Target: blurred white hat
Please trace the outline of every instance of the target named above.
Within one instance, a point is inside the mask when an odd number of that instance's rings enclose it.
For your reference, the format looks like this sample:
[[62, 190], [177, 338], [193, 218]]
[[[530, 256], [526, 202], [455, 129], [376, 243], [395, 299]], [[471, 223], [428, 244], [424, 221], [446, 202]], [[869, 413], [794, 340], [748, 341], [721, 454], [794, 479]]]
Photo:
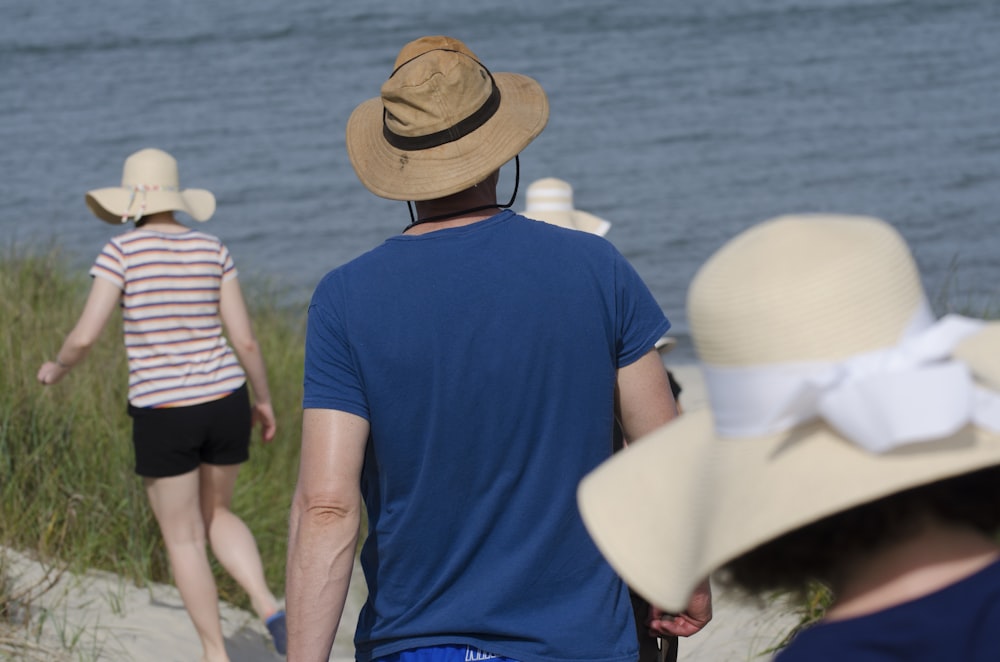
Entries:
[[565, 181], [554, 178], [544, 178], [535, 181], [528, 187], [526, 208], [523, 214], [527, 217], [567, 228], [604, 236], [611, 227], [611, 223], [589, 213], [574, 209], [572, 187]]

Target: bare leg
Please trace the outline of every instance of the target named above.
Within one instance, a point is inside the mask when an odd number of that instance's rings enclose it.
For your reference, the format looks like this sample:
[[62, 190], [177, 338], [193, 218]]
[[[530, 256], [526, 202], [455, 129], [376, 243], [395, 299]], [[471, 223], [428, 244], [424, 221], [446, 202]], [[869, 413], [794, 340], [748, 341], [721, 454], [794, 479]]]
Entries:
[[212, 550], [215, 556], [226, 570], [249, 595], [253, 609], [260, 619], [265, 620], [278, 610], [277, 600], [267, 587], [261, 560], [255, 539], [246, 524], [230, 510], [233, 492], [240, 465], [218, 465], [202, 464], [200, 470], [201, 507]]
[[202, 644], [205, 662], [230, 662], [225, 649], [220, 619], [217, 591], [207, 555], [205, 527], [199, 502], [199, 469], [179, 476], [144, 479], [147, 494], [165, 542], [175, 582]]

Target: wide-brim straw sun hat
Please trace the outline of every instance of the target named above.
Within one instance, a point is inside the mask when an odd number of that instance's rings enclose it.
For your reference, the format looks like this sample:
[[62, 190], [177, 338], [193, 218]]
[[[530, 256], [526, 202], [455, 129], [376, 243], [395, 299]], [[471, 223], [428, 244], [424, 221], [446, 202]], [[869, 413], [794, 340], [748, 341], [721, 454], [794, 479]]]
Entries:
[[215, 212], [216, 200], [212, 193], [203, 189], [184, 189], [180, 187], [177, 162], [169, 153], [155, 148], [146, 148], [129, 155], [124, 164], [121, 186], [91, 190], [85, 196], [87, 207], [100, 219], [113, 224], [122, 224], [131, 219], [139, 220], [142, 216], [165, 211], [176, 211], [186, 213], [197, 221], [207, 221]]
[[426, 36], [406, 44], [398, 55], [391, 75], [381, 88], [380, 96], [361, 103], [351, 114], [346, 128], [346, 144], [350, 161], [361, 182], [375, 195], [394, 200], [421, 201], [445, 197], [476, 185], [520, 153], [545, 127], [549, 113], [548, 99], [540, 85], [528, 76], [512, 73], [491, 73], [462, 41], [444, 36]]
[[[933, 319], [914, 260], [901, 236], [887, 223], [867, 217], [827, 215], [782, 216], [742, 232], [713, 255], [696, 274], [688, 292], [688, 318], [701, 363], [711, 408], [686, 414], [627, 447], [583, 479], [577, 495], [583, 518], [597, 545], [625, 581], [656, 606], [672, 611], [683, 610], [696, 584], [733, 559], [781, 535], [828, 516], [907, 489], [1000, 464], [1000, 324], [954, 316]], [[649, 525], [667, 516], [670, 527]]]
[[602, 236], [606, 235], [611, 226], [611, 223], [590, 213], [575, 209], [573, 199], [573, 190], [570, 184], [558, 178], [544, 178], [535, 181], [528, 187], [526, 197], [526, 207], [523, 214], [528, 217], [567, 228], [574, 229]]

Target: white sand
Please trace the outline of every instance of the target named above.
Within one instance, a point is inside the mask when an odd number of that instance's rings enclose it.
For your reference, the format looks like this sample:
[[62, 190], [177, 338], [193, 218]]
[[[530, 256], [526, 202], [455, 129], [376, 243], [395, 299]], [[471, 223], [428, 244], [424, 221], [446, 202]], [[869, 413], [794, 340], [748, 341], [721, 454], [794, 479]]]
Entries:
[[[175, 587], [159, 585], [140, 589], [108, 573], [91, 572], [84, 576], [63, 575], [52, 590], [32, 600], [34, 616], [30, 639], [58, 650], [66, 650], [62, 642], [73, 642], [73, 652], [65, 659], [116, 662], [155, 660], [159, 662], [190, 662], [198, 660], [202, 649]], [[749, 605], [717, 592], [714, 621], [700, 634], [680, 642], [679, 659], [712, 662], [767, 659], [758, 655], [780, 641], [798, 619], [783, 605]], [[221, 613], [229, 653], [234, 662], [262, 662], [282, 659], [272, 648], [266, 628], [250, 613], [224, 604]], [[351, 592], [331, 660], [346, 662], [353, 659], [352, 634], [365, 594], [364, 580], [356, 566]], [[702, 377], [695, 365], [669, 366], [684, 389], [681, 400], [687, 412], [706, 406]], [[21, 554], [7, 550], [7, 570], [16, 588], [35, 585], [45, 572], [44, 567]], [[21, 658], [0, 646], [0, 660]]]

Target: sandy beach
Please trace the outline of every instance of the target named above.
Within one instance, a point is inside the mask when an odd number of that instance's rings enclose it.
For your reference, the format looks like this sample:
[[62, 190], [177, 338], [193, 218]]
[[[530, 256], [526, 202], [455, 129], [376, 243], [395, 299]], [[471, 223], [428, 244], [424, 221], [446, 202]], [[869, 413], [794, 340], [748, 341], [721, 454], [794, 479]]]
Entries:
[[[125, 662], [155, 660], [159, 662], [196, 662], [201, 657], [201, 646], [176, 588], [171, 585], [156, 584], [140, 588], [110, 573], [92, 571], [82, 576], [62, 574], [47, 592], [31, 600], [32, 622], [27, 630], [15, 631], [18, 639], [27, 639], [27, 647], [4, 643], [7, 638], [0, 630], [0, 660], [77, 660], [81, 662]], [[265, 626], [250, 612], [222, 603], [220, 609], [227, 651], [234, 662], [269, 662], [285, 659], [274, 650]], [[364, 600], [364, 581], [357, 566], [350, 599], [331, 660], [347, 662], [354, 659], [352, 640], [353, 626]], [[7, 572], [13, 584], [12, 594], [30, 586], [47, 585], [46, 574], [54, 570], [12, 550], [0, 550], [6, 556]], [[66, 653], [63, 658], [53, 656], [58, 653]]]
[[[13, 632], [23, 644], [15, 647], [0, 630], [0, 660], [70, 660], [112, 662], [156, 660], [162, 662], [192, 662], [200, 659], [200, 644], [175, 588], [167, 584], [139, 588], [109, 573], [91, 572], [81, 576], [55, 573], [50, 590], [31, 599], [32, 616], [29, 628]], [[700, 634], [680, 642], [679, 660], [711, 662], [769, 659], [765, 652], [781, 641], [798, 619], [785, 604], [750, 604], [716, 590], [714, 621]], [[251, 613], [223, 603], [221, 611], [228, 652], [233, 662], [264, 662], [283, 659], [274, 651], [265, 627]], [[337, 662], [353, 661], [352, 635], [357, 616], [366, 595], [360, 569], [356, 566], [351, 592], [331, 659]], [[6, 571], [15, 595], [19, 589], [39, 585], [52, 570], [15, 551], [0, 552], [6, 554]], [[684, 390], [681, 399], [688, 412], [705, 406], [706, 401], [700, 373], [695, 365], [670, 366]]]

